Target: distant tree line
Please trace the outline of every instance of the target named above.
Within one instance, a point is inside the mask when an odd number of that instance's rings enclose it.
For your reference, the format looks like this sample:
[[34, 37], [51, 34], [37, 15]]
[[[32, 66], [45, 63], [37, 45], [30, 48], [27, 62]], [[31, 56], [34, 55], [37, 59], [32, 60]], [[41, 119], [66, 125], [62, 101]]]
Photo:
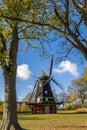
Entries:
[[[30, 114], [31, 110], [30, 106], [26, 105], [26, 103], [18, 102], [17, 105], [17, 112], [29, 112]], [[4, 102], [0, 101], [0, 112], [3, 112], [4, 104]]]

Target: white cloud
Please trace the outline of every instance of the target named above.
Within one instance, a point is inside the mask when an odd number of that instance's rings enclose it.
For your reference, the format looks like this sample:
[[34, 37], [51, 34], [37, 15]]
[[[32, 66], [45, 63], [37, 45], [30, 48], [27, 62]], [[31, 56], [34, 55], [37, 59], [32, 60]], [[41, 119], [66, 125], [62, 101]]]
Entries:
[[33, 89], [33, 85], [28, 85], [27, 88], [32, 89]]
[[54, 69], [53, 71], [56, 73], [63, 73], [68, 72], [72, 74], [74, 76], [78, 76], [79, 75], [78, 68], [77, 64], [71, 62], [67, 60], [66, 61], [62, 61], [59, 65], [58, 68]]
[[31, 77], [32, 73], [29, 69], [29, 66], [26, 64], [22, 64], [18, 66], [17, 69], [17, 77], [23, 80], [26, 80]]

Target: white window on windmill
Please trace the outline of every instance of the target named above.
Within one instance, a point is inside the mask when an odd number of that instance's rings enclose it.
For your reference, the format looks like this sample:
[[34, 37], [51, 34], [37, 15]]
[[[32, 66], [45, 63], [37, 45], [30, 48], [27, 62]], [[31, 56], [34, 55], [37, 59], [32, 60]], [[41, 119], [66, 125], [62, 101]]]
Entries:
[[40, 81], [39, 86], [40, 87], [42, 87], [42, 83]]
[[40, 98], [37, 98], [37, 102], [40, 103], [41, 99], [40, 101]]
[[48, 98], [46, 96], [45, 101], [48, 102]]
[[48, 93], [48, 91], [46, 90], [44, 92], [46, 96]]

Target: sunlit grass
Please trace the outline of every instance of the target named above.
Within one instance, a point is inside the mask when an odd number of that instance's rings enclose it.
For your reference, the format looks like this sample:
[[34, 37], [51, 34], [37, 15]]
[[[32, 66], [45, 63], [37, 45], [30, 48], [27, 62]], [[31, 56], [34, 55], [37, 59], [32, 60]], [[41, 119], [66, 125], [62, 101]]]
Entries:
[[[87, 114], [77, 114], [67, 113], [63, 114], [65, 113], [53, 114], [38, 114], [34, 115], [26, 113], [22, 113], [18, 114], [18, 116], [19, 122], [21, 126], [22, 127], [28, 130], [87, 130]], [[2, 115], [0, 115], [0, 122], [2, 118]]]

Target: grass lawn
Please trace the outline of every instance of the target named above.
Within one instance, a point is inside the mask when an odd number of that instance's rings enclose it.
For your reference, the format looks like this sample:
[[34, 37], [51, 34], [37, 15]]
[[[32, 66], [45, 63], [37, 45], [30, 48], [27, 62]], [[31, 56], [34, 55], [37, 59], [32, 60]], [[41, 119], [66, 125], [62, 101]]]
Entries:
[[[51, 114], [43, 114], [31, 115], [27, 113], [21, 113], [17, 115], [19, 116], [18, 117], [20, 125], [24, 128], [28, 130], [87, 130], [87, 114], [81, 113], [76, 113], [78, 114], [72, 113], [67, 113]], [[1, 124], [2, 115], [1, 113], [0, 116], [0, 122]]]

